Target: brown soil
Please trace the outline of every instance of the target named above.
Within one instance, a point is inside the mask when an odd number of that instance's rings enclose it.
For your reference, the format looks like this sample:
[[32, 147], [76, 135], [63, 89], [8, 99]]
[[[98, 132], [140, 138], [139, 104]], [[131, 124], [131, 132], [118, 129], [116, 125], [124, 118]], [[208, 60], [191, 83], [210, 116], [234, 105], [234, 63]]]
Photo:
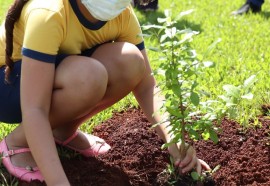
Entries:
[[[105, 139], [112, 147], [111, 152], [99, 158], [84, 158], [80, 156], [76, 156], [71, 158], [62, 157], [62, 162], [67, 175], [72, 185], [77, 186], [110, 186], [155, 186], [168, 185], [173, 180], [165, 171], [169, 162], [169, 156], [167, 152], [160, 149], [162, 142], [151, 128], [149, 123], [141, 111], [136, 109], [132, 109], [121, 113], [115, 113], [112, 118], [95, 128], [94, 134]], [[223, 120], [221, 126], [222, 131], [219, 135], [219, 143], [215, 145], [210, 141], [198, 141], [193, 144], [197, 151], [198, 157], [205, 160], [213, 168], [220, 165], [219, 169], [213, 173], [211, 179], [204, 182], [204, 185], [231, 186], [240, 186], [244, 185], [257, 186], [270, 186], [270, 120], [266, 117], [260, 117], [261, 127], [252, 128], [244, 132], [237, 123], [226, 119]], [[196, 185], [187, 176], [173, 185]], [[20, 185], [45, 185], [38, 182], [26, 183], [20, 182]]]

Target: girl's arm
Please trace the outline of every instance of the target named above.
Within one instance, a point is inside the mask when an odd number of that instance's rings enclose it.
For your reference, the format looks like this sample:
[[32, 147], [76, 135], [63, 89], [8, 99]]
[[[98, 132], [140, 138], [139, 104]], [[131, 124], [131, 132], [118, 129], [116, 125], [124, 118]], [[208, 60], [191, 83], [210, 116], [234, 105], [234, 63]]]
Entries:
[[[161, 116], [158, 114], [163, 102], [164, 97], [160, 94], [159, 95], [159, 90], [156, 86], [156, 82], [151, 69], [147, 55], [145, 50], [141, 50], [145, 60], [146, 69], [146, 73], [143, 80], [141, 82], [136, 88], [133, 92], [140, 106], [144, 112], [149, 121], [153, 124], [160, 122], [165, 116]], [[211, 169], [204, 161], [200, 160], [196, 157], [196, 152], [191, 146], [182, 162], [180, 162], [180, 156], [179, 145], [173, 144], [168, 149], [171, 155], [175, 161], [175, 165], [181, 167], [183, 172], [187, 172], [196, 166], [197, 172], [200, 173], [202, 164], [205, 169]], [[168, 127], [168, 123], [164, 123], [157, 126], [155, 129], [158, 134], [165, 143], [171, 141], [171, 137], [168, 132], [169, 131]]]
[[[158, 112], [162, 105], [163, 98], [162, 96], [158, 94], [159, 90], [156, 86], [156, 81], [153, 75], [152, 76], [152, 71], [149, 63], [147, 55], [145, 50], [141, 50], [144, 57], [146, 68], [146, 70], [145, 75], [143, 79], [133, 92], [140, 106], [143, 110], [148, 120], [153, 124], [155, 124], [162, 120], [161, 116], [158, 113]], [[161, 125], [159, 125], [154, 129], [156, 130], [158, 134], [164, 142], [169, 142], [171, 138], [168, 134], [168, 131], [165, 124]]]
[[22, 124], [29, 147], [34, 158], [45, 180], [47, 185], [70, 185], [63, 169], [57, 152], [55, 143], [53, 138], [52, 131], [49, 120], [49, 114], [54, 82], [55, 68], [54, 64], [38, 61], [24, 56], [22, 59], [21, 82], [21, 98], [22, 120]]

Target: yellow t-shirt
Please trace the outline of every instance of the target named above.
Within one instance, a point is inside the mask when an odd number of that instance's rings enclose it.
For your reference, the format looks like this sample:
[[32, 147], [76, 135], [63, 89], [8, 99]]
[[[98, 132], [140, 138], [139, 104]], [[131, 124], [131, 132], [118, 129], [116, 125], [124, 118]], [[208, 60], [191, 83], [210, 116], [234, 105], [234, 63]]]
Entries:
[[[107, 22], [101, 21], [95, 24], [88, 21], [79, 10], [76, 0], [30, 0], [24, 7], [21, 14], [20, 19], [16, 22], [13, 34], [13, 54], [12, 58], [14, 62], [21, 59], [23, 55], [38, 60], [46, 62], [54, 63], [57, 54], [80, 54], [86, 50], [103, 43], [116, 41], [132, 43], [137, 46], [140, 50], [144, 49], [144, 43], [141, 34], [141, 29], [138, 21], [131, 6], [127, 7], [119, 16]], [[0, 66], [5, 65], [5, 34], [4, 23], [0, 28]]]

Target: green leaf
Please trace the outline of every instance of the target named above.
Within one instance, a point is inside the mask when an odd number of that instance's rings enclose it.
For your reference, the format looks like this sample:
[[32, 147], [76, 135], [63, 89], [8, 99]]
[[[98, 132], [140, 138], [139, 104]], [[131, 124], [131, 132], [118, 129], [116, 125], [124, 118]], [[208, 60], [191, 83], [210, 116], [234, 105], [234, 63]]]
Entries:
[[147, 30], [152, 28], [159, 29], [164, 29], [165, 27], [164, 26], [156, 25], [144, 25], [143, 24], [142, 29]]
[[172, 16], [172, 13], [170, 9], [166, 9], [165, 11], [164, 9], [164, 13], [167, 18]]
[[166, 29], [165, 32], [166, 37], [170, 38], [171, 40], [172, 36], [171, 29]]
[[220, 98], [225, 102], [227, 103], [231, 103], [232, 102], [231, 98], [228, 97], [223, 95], [217, 96]]
[[170, 143], [166, 143], [161, 146], [161, 149], [164, 149], [168, 147], [175, 142], [168, 142]]
[[253, 75], [251, 76], [247, 79], [244, 81], [244, 87], [249, 87], [256, 82], [256, 75]]
[[167, 20], [167, 18], [157, 18], [158, 23], [165, 23]]
[[253, 99], [253, 94], [251, 93], [247, 93], [249, 94], [246, 94], [240, 97], [242, 98], [250, 100]]
[[177, 133], [174, 138], [173, 141], [176, 142], [181, 142], [181, 137], [182, 137], [181, 133]]
[[152, 51], [159, 52], [160, 51], [159, 48], [155, 47], [148, 47], [148, 49]]
[[172, 90], [174, 93], [175, 94], [179, 97], [180, 95], [181, 97], [181, 86], [177, 85], [173, 84], [175, 85], [172, 85]]
[[199, 95], [197, 93], [193, 92], [191, 92], [190, 98], [193, 105], [198, 106], [200, 101]]
[[188, 69], [185, 73], [186, 76], [189, 77], [190, 77], [196, 73], [190, 69]]
[[191, 129], [188, 131], [188, 133], [191, 139], [194, 139], [199, 140], [199, 135], [195, 130]]
[[182, 116], [180, 112], [178, 112], [178, 110], [170, 108], [171, 107], [167, 107], [167, 110], [169, 113], [170, 114], [177, 117], [181, 117]]
[[198, 84], [196, 80], [195, 82], [193, 82], [191, 89], [192, 90], [196, 88], [199, 84]]
[[206, 51], [204, 55], [204, 57], [211, 53], [218, 43], [221, 42], [221, 38], [219, 38], [209, 46]]
[[167, 36], [169, 35], [165, 34], [161, 36], [160, 39], [160, 43], [162, 43], [169, 37]]
[[175, 37], [176, 31], [177, 30], [176, 27], [171, 27], [173, 28], [166, 29], [165, 32], [167, 36], [167, 37], [171, 38]]
[[191, 176], [193, 180], [198, 181], [200, 177], [198, 173], [194, 171], [192, 173], [191, 171]]
[[223, 88], [227, 93], [227, 94], [236, 98], [240, 97], [240, 89], [239, 88], [234, 86], [235, 85], [224, 85]]
[[183, 17], [184, 16], [190, 14], [195, 10], [193, 9], [191, 9], [186, 11], [180, 12], [180, 15], [179, 13], [175, 19], [177, 21]]
[[210, 134], [208, 130], [205, 130], [202, 134], [202, 136], [204, 140], [208, 140], [210, 138]]
[[214, 130], [210, 129], [209, 134], [210, 132], [210, 138], [215, 144], [218, 143], [218, 138], [217, 134]]
[[215, 63], [211, 61], [206, 61], [204, 62], [203, 63], [204, 67], [208, 67], [208, 68], [216, 66], [215, 65]]

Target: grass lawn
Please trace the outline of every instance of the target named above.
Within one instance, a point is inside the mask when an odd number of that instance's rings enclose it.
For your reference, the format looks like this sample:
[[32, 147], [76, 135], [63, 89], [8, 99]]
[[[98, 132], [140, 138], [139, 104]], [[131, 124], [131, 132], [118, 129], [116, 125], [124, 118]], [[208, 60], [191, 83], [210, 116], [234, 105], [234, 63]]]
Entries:
[[[159, 11], [144, 13], [136, 11], [141, 24], [156, 23], [156, 19], [163, 16], [164, 9], [171, 9], [174, 15], [193, 8], [194, 12], [184, 17], [179, 23], [179, 28], [190, 28], [201, 33], [194, 38], [192, 46], [199, 54], [204, 55], [206, 60], [212, 61], [216, 64], [215, 68], [210, 69], [205, 72], [204, 76], [200, 78], [200, 89], [205, 92], [205, 99], [217, 99], [218, 96], [224, 93], [223, 85], [228, 84], [237, 86], [243, 84], [244, 80], [252, 75], [256, 75], [257, 81], [250, 91], [254, 94], [253, 99], [242, 102], [239, 108], [239, 119], [260, 114], [260, 106], [264, 103], [270, 103], [270, 86], [269, 82], [270, 78], [269, 74], [270, 70], [269, 62], [270, 58], [270, 36], [269, 22], [270, 16], [270, 1], [267, 0], [263, 6], [261, 14], [251, 14], [240, 16], [231, 16], [230, 13], [240, 7], [244, 2], [244, 0], [227, 1], [219, 0], [200, 1], [198, 0], [179, 0], [175, 1], [171, 0], [164, 1], [160, 0]], [[130, 95], [112, 108], [101, 113], [97, 116], [82, 125], [82, 130], [91, 131], [93, 125], [88, 124], [96, 124], [110, 117], [113, 110], [119, 111], [131, 105], [136, 105], [134, 98]], [[12, 0], [0, 0], [0, 20], [4, 19], [5, 12]], [[0, 125], [0, 138], [6, 135], [14, 127], [9, 125]], [[156, 61], [156, 53], [149, 51], [149, 56], [154, 69]], [[216, 40], [221, 40], [211, 52], [206, 53], [206, 49]], [[156, 45], [146, 38], [146, 47]]]

